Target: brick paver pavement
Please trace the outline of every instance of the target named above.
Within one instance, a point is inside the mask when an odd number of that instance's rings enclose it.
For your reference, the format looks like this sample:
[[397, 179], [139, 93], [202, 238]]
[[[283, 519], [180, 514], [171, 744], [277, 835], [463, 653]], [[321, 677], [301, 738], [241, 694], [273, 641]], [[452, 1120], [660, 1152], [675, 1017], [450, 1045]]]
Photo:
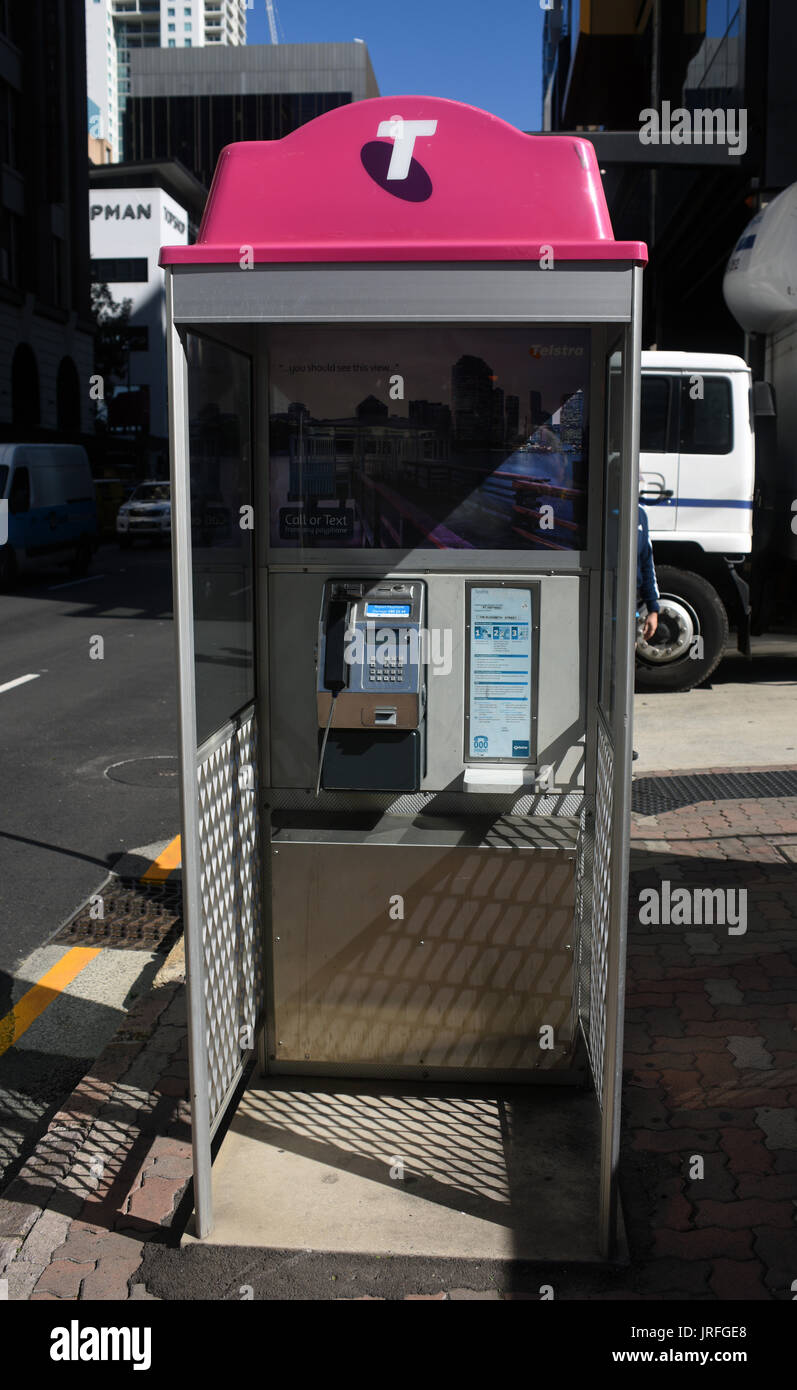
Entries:
[[[540, 1298], [539, 1284], [552, 1284], [556, 1298], [791, 1300], [797, 1275], [797, 890], [797, 798], [706, 802], [647, 817], [633, 816], [621, 1181], [632, 1259], [630, 1267], [609, 1269], [483, 1270], [445, 1287], [409, 1272], [398, 1297], [418, 1299]], [[0, 1276], [8, 1279], [11, 1299], [146, 1299], [144, 1247], [167, 1241], [191, 1171], [183, 989], [172, 983], [138, 1002], [115, 1039], [51, 1125], [36, 1151], [0, 1199]], [[667, 881], [671, 897], [677, 888], [733, 890], [734, 918], [744, 901], [747, 929], [716, 923], [640, 922], [640, 894]], [[348, 1297], [379, 1297], [379, 1286], [355, 1285]]]

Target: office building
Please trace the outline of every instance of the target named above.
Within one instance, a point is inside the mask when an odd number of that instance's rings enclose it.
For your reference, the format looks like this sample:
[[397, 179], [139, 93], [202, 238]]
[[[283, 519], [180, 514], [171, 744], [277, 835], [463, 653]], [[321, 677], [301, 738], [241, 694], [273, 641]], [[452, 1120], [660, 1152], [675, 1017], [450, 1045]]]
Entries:
[[27, 0], [23, 3], [0, 3], [0, 374], [0, 438], [42, 442], [57, 438], [77, 442], [90, 426], [89, 393], [93, 361], [93, 325], [90, 314], [86, 92], [86, 56], [83, 8], [72, 0]]
[[238, 140], [277, 140], [317, 116], [344, 104], [380, 95], [365, 43], [340, 43], [257, 45], [234, 49], [220, 46], [174, 51], [150, 47], [131, 54], [131, 89], [125, 116], [124, 146], [129, 160], [179, 159], [203, 183], [209, 186], [221, 148]]
[[[558, 0], [544, 18], [543, 65], [543, 129], [581, 133], [595, 145], [615, 236], [647, 241], [652, 256], [645, 275], [644, 346], [736, 352], [744, 351], [744, 334], [723, 303], [722, 278], [734, 245], [756, 211], [797, 178], [797, 93], [793, 73], [797, 39], [797, 7], [792, 0], [650, 0], [643, 5], [634, 0]], [[646, 110], [657, 113], [652, 128]]]
[[168, 408], [166, 374], [166, 313], [163, 269], [158, 265], [161, 245], [187, 244], [194, 239], [207, 192], [179, 163], [158, 164], [115, 164], [90, 171], [89, 211], [92, 283], [107, 285], [115, 302], [131, 301], [124, 377], [108, 400], [108, 424], [120, 435], [147, 436], [147, 447], [139, 453], [156, 455], [165, 451], [168, 434]]
[[[104, 142], [110, 149], [112, 163], [128, 157], [124, 148], [124, 113], [130, 90], [131, 56], [141, 49], [185, 49], [228, 46], [241, 47], [246, 43], [246, 0], [85, 0], [86, 24], [89, 134], [92, 140]], [[92, 145], [91, 156], [94, 162], [107, 162], [95, 157], [103, 148]]]

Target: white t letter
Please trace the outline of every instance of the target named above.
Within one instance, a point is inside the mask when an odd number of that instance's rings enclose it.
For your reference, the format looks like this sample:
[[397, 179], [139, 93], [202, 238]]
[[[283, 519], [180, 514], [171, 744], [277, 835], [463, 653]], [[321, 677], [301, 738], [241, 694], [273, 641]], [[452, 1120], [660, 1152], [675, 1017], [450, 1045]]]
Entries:
[[393, 137], [394, 143], [386, 178], [390, 180], [404, 180], [408, 177], [415, 141], [418, 136], [433, 136], [437, 128], [437, 120], [415, 121], [404, 121], [396, 117], [378, 123], [377, 137]]

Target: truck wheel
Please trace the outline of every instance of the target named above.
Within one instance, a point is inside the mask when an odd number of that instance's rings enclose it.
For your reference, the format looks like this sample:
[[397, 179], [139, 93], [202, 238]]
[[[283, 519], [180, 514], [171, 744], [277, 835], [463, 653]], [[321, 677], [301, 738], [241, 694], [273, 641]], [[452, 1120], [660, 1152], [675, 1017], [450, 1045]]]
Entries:
[[688, 691], [707, 679], [719, 664], [728, 636], [728, 619], [724, 606], [712, 585], [701, 575], [662, 565], [657, 571], [660, 593], [659, 627], [650, 642], [636, 641], [636, 689], [641, 690]]
[[14, 552], [9, 543], [0, 547], [0, 592], [4, 592], [13, 588], [17, 575], [17, 566]]

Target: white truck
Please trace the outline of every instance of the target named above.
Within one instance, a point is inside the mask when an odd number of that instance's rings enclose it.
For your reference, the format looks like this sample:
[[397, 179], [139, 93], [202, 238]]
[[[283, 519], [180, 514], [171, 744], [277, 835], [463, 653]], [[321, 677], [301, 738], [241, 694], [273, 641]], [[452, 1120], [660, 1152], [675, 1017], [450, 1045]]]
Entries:
[[750, 631], [749, 577], [744, 570], [752, 551], [755, 480], [755, 454], [750, 369], [741, 357], [713, 354], [674, 352], [643, 352], [640, 442], [640, 500], [647, 514], [660, 593], [658, 630], [650, 641], [637, 640], [637, 688], [686, 691], [707, 678], [721, 659], [731, 622], [736, 626], [742, 650], [748, 650]]
[[689, 690], [709, 677], [721, 659], [731, 623], [736, 629], [738, 649], [749, 656], [751, 635], [763, 633], [778, 616], [793, 619], [797, 572], [797, 183], [766, 206], [745, 230], [728, 262], [723, 289], [728, 307], [748, 334], [748, 357], [757, 364], [757, 381], [745, 359], [731, 355], [659, 351], [643, 353], [640, 446], [640, 500], [647, 513], [661, 597], [658, 629], [651, 642], [637, 642], [637, 689]]

